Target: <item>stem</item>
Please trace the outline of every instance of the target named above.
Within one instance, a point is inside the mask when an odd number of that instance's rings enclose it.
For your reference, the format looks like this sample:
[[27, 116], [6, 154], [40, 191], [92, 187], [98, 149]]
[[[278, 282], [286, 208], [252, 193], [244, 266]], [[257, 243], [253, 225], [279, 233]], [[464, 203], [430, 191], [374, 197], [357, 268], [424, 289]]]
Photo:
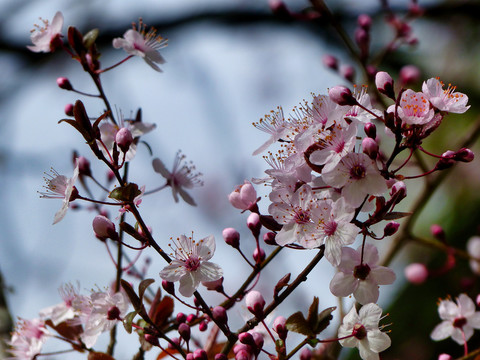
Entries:
[[106, 72], [113, 69], [118, 66], [122, 64], [128, 60], [133, 57], [133, 55], [129, 55], [124, 59], [117, 63], [107, 68], [101, 70], [97, 70], [96, 73], [98, 75], [102, 73]]

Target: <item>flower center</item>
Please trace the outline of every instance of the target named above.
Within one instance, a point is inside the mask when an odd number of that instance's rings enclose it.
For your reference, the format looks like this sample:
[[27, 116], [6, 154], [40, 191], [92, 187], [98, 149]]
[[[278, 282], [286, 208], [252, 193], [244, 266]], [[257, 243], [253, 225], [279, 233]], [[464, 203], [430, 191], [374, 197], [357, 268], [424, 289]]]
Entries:
[[297, 224], [305, 224], [310, 222], [310, 219], [309, 212], [301, 209], [297, 211], [295, 211], [295, 214], [294, 219]]
[[367, 335], [367, 331], [363, 325], [359, 323], [356, 323], [353, 328], [352, 335], [356, 338], [360, 340], [364, 339]]
[[200, 266], [201, 261], [200, 260], [198, 257], [194, 256], [190, 256], [189, 258], [185, 260], [185, 267], [187, 271], [196, 271]]
[[354, 277], [361, 280], [365, 280], [368, 276], [370, 272], [370, 266], [369, 268], [368, 264], [359, 264], [361, 265], [357, 265], [354, 269]]
[[354, 165], [350, 170], [350, 177], [356, 180], [358, 180], [364, 178], [366, 174], [366, 170], [364, 166], [362, 165]]
[[461, 329], [467, 322], [466, 318], [462, 317], [457, 317], [459, 318], [455, 318], [453, 322], [453, 327], [459, 328]]
[[331, 236], [335, 234], [338, 224], [334, 221], [330, 221], [325, 224], [325, 228], [324, 228], [326, 236]]
[[119, 319], [120, 313], [120, 311], [117, 306], [113, 306], [108, 310], [107, 315], [107, 319], [110, 320], [115, 320]]

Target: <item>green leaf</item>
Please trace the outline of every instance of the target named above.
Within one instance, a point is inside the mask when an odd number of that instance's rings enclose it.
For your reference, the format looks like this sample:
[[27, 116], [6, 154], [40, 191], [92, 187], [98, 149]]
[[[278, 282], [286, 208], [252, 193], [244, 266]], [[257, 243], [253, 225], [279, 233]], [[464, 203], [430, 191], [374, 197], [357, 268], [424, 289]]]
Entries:
[[123, 324], [123, 325], [127, 333], [131, 334], [132, 332], [132, 323], [135, 317], [138, 313], [138, 311], [134, 311], [129, 313], [124, 317]]
[[336, 308], [337, 307], [331, 307], [324, 309], [317, 317], [317, 323], [315, 327], [315, 332], [317, 335], [321, 333], [329, 324], [333, 317], [331, 314]]
[[142, 193], [139, 189], [137, 184], [133, 183], [130, 183], [126, 185], [121, 187], [118, 187], [112, 190], [109, 195], [109, 198], [124, 202], [132, 202], [135, 198], [136, 197]]
[[83, 38], [83, 42], [84, 46], [88, 49], [94, 44], [99, 34], [99, 30], [96, 28], [89, 31], [89, 32], [85, 34]]
[[291, 331], [302, 334], [306, 336], [311, 337], [315, 336], [315, 335], [307, 320], [305, 319], [303, 314], [300, 311], [293, 314], [287, 319], [286, 324], [286, 328], [290, 331]]

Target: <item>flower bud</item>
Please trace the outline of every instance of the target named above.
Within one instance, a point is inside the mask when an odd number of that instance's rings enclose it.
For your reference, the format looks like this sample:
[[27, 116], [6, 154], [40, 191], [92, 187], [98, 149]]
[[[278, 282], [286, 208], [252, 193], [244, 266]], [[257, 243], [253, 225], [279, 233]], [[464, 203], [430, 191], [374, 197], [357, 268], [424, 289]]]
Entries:
[[73, 108], [74, 108], [73, 104], [66, 104], [64, 108], [64, 111], [67, 116], [74, 116], [73, 112]]
[[207, 355], [207, 353], [202, 349], [196, 349], [193, 353], [193, 359], [196, 360], [208, 360]]
[[212, 309], [212, 314], [215, 321], [220, 323], [222, 324], [226, 324], [228, 320], [227, 313], [225, 308], [221, 306], [217, 306]]
[[186, 315], [184, 313], [180, 312], [176, 314], [176, 320], [177, 324], [180, 324], [186, 322]]
[[145, 334], [144, 337], [145, 340], [149, 343], [154, 346], [159, 346], [159, 342], [157, 337], [151, 334]]
[[332, 101], [337, 104], [342, 106], [347, 105], [356, 105], [358, 101], [354, 98], [352, 93], [348, 87], [338, 85], [330, 89], [329, 90], [329, 96]]
[[176, 294], [175, 293], [174, 285], [173, 282], [165, 281], [167, 280], [162, 280], [162, 288], [168, 293], [172, 295]]
[[208, 322], [206, 321], [202, 321], [199, 325], [199, 331], [204, 332], [208, 329]]
[[454, 159], [458, 161], [465, 162], [470, 162], [474, 160], [474, 154], [470, 149], [466, 148], [462, 148], [455, 153]]
[[91, 174], [90, 163], [88, 159], [83, 156], [80, 156], [76, 158], [77, 163], [78, 161], [79, 170], [79, 174], [85, 176], [91, 176]]
[[366, 135], [371, 138], [374, 139], [376, 139], [376, 128], [375, 124], [369, 122], [364, 125], [364, 130]]
[[251, 334], [254, 340], [254, 344], [255, 346], [253, 348], [256, 356], [257, 355], [258, 355], [263, 347], [264, 343], [264, 336], [259, 333], [255, 331], [252, 331]]
[[454, 157], [456, 153], [450, 150], [449, 150], [442, 154], [442, 158], [440, 159], [439, 160], [435, 166], [436, 171], [437, 170], [443, 170], [449, 168], [454, 165], [456, 161]]
[[355, 75], [355, 70], [352, 66], [348, 65], [342, 65], [339, 70], [340, 75], [341, 75], [347, 80], [350, 82], [353, 82]]
[[336, 70], [338, 69], [338, 59], [335, 57], [329, 54], [323, 56], [322, 61], [325, 66], [331, 69]]
[[256, 213], [252, 213], [248, 216], [247, 221], [247, 226], [255, 237], [256, 238], [259, 236], [260, 232], [262, 226], [260, 220], [260, 216]]
[[242, 349], [235, 353], [235, 360], [250, 360], [251, 358], [251, 353], [246, 350]]
[[231, 204], [236, 208], [243, 210], [247, 210], [256, 204], [257, 200], [257, 194], [255, 189], [249, 181], [245, 180], [244, 184], [238, 185], [232, 193], [230, 193], [228, 197]]
[[238, 335], [238, 339], [242, 344], [249, 345], [253, 347], [257, 347], [256, 346], [253, 336], [248, 332], [243, 332]]
[[185, 323], [181, 323], [178, 327], [178, 332], [181, 337], [186, 341], [188, 342], [190, 338], [191, 332], [190, 326]]
[[362, 58], [366, 58], [368, 55], [368, 51], [370, 40], [370, 36], [369, 32], [365, 29], [360, 27], [355, 30], [354, 37], [357, 44], [360, 50], [360, 53]]
[[197, 318], [198, 317], [194, 314], [189, 314], [186, 319], [186, 322], [190, 323], [194, 322]]
[[115, 228], [115, 224], [106, 217], [102, 215], [97, 215], [94, 219], [92, 224], [94, 232], [97, 238], [104, 241], [109, 238], [113, 240], [118, 240], [118, 235]]
[[274, 321], [273, 326], [274, 331], [277, 332], [278, 335], [281, 340], [285, 341], [287, 336], [288, 331], [286, 327], [286, 318], [282, 316], [278, 316]]
[[402, 85], [408, 85], [416, 83], [420, 80], [421, 73], [417, 66], [411, 65], [406, 65], [401, 68], [399, 73], [400, 81]]
[[428, 271], [427, 267], [423, 264], [419, 263], [413, 263], [409, 265], [404, 269], [404, 273], [406, 278], [410, 283], [418, 285], [423, 283], [427, 280], [428, 276]]
[[222, 235], [226, 243], [234, 248], [238, 249], [239, 247], [240, 234], [239, 233], [236, 229], [232, 228], [226, 228], [222, 231]]
[[438, 360], [451, 360], [452, 358], [449, 354], [443, 353], [439, 355]]
[[397, 198], [397, 203], [401, 200], [406, 197], [407, 191], [407, 189], [405, 183], [402, 181], [398, 181], [394, 183], [391, 188], [390, 195], [393, 196], [395, 195]]
[[223, 283], [224, 279], [225, 278], [221, 277], [217, 280], [215, 280], [206, 282], [202, 282], [202, 286], [203, 284], [207, 289], [212, 291], [223, 292]]
[[364, 153], [369, 156], [373, 161], [377, 158], [379, 147], [376, 141], [370, 137], [365, 137], [362, 141], [362, 147], [363, 153]]
[[265, 244], [270, 245], [276, 245], [275, 237], [275, 233], [271, 232], [267, 232], [269, 233], [265, 233], [263, 237]]
[[[171, 339], [172, 343], [177, 344], [175, 345], [180, 346], [180, 339], [176, 337], [172, 338]], [[173, 350], [174, 349], [176, 348], [169, 342], [168, 344], [168, 348]]]
[[434, 224], [430, 227], [430, 231], [432, 235], [433, 236], [438, 240], [445, 242], [446, 240], [446, 235], [443, 229], [440, 225], [436, 224]]
[[265, 253], [265, 251], [261, 248], [255, 248], [254, 252], [253, 253], [253, 258], [257, 264], [258, 264], [264, 261], [266, 256]]
[[70, 90], [74, 89], [73, 88], [70, 82], [67, 78], [63, 77], [58, 77], [56, 81], [57, 81], [57, 86], [58, 84], [59, 88], [70, 91]]
[[214, 358], [214, 360], [228, 360], [228, 359], [227, 355], [226, 355], [222, 353], [218, 353], [220, 354], [216, 354]]
[[312, 354], [311, 350], [307, 347], [304, 347], [301, 352], [300, 355], [300, 360], [311, 360], [312, 358]]
[[357, 19], [357, 24], [362, 28], [366, 30], [369, 30], [371, 26], [372, 22], [372, 20], [370, 16], [366, 14], [360, 14]]
[[188, 360], [194, 360], [193, 357], [193, 353], [189, 353], [187, 354], [185, 359]]
[[388, 73], [383, 71], [380, 71], [376, 74], [375, 79], [375, 83], [377, 88], [379, 92], [387, 96], [392, 99], [395, 99], [394, 85], [394, 81]]
[[263, 319], [264, 315], [263, 310], [265, 305], [265, 301], [261, 293], [257, 291], [253, 290], [247, 294], [245, 299], [247, 307], [247, 309], [259, 319]]
[[397, 232], [400, 225], [400, 224], [394, 221], [392, 221], [387, 224], [386, 225], [384, 229], [384, 236], [391, 236]]
[[115, 137], [115, 141], [121, 150], [125, 153], [129, 150], [130, 146], [133, 142], [133, 137], [131, 131], [126, 128], [122, 128], [116, 133]]

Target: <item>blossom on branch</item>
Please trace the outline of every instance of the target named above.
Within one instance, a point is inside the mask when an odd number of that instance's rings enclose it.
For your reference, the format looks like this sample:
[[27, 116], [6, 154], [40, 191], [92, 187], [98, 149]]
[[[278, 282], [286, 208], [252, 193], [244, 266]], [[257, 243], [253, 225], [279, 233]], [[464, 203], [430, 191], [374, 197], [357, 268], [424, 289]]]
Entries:
[[59, 46], [64, 19], [62, 14], [59, 10], [55, 15], [51, 23], [46, 20], [42, 20], [44, 27], [40, 27], [37, 24], [31, 33], [31, 40], [34, 45], [27, 46], [28, 49], [33, 52], [52, 52]]
[[192, 296], [201, 282], [208, 282], [220, 279], [223, 275], [223, 271], [217, 264], [207, 261], [213, 257], [215, 250], [215, 240], [212, 234], [199, 241], [195, 241], [192, 237], [188, 237], [181, 235], [175, 241], [172, 239], [175, 259], [160, 272], [160, 277], [164, 280], [171, 282], [180, 281], [179, 291], [183, 296], [188, 297]]
[[452, 113], [464, 113], [471, 107], [466, 105], [468, 101], [468, 97], [464, 93], [455, 92], [456, 88], [457, 87], [449, 85], [446, 89], [442, 89], [444, 85], [439, 79], [432, 78], [423, 83], [422, 88], [422, 92], [434, 107], [441, 111], [444, 111]]
[[6, 359], [29, 360], [34, 359], [41, 351], [43, 345], [47, 339], [51, 335], [47, 330], [43, 320], [37, 319], [29, 320], [19, 319], [10, 341], [8, 343], [12, 348], [8, 351], [15, 357]]

